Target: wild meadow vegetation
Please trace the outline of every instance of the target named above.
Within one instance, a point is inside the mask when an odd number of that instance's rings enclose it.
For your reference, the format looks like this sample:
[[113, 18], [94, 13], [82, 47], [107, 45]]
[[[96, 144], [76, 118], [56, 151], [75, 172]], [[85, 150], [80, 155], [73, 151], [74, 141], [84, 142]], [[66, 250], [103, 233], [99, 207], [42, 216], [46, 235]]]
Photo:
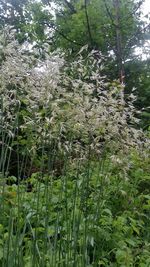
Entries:
[[[150, 93], [150, 60], [148, 56], [149, 48], [149, 14], [141, 18], [143, 0], [108, 0], [4, 0], [0, 0], [0, 267], [150, 267], [150, 117], [149, 113]], [[144, 49], [144, 54], [140, 57], [140, 48]]]
[[134, 97], [132, 93], [125, 101], [124, 94], [124, 87], [115, 79], [112, 83], [102, 74], [104, 59], [100, 53], [93, 51], [85, 56], [86, 46], [78, 54], [77, 59], [70, 63], [66, 62], [60, 53], [47, 55], [44, 64], [40, 59], [28, 54], [6, 30], [1, 39], [1, 55], [4, 59], [1, 64], [0, 77], [0, 91], [1, 95], [0, 110], [0, 131], [1, 143], [0, 166], [1, 170], [0, 185], [0, 266], [17, 267], [39, 266], [44, 267], [62, 267], [135, 266], [146, 267], [150, 266], [150, 206], [149, 143], [148, 132], [145, 133], [137, 127], [139, 121], [136, 116], [137, 112], [134, 106]]

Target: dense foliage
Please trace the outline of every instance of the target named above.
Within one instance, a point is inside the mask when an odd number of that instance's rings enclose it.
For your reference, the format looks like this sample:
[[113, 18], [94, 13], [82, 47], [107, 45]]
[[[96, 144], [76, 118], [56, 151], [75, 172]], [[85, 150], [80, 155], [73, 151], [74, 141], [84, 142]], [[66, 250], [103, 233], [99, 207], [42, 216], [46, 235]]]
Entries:
[[[46, 266], [51, 267], [64, 266], [76, 266], [80, 267], [101, 266], [149, 266], [150, 262], [150, 227], [150, 206], [149, 185], [148, 158], [137, 157], [133, 152], [130, 162], [132, 165], [127, 172], [125, 177], [124, 172], [125, 168], [122, 159], [113, 158], [109, 157], [99, 161], [96, 165], [88, 161], [84, 169], [68, 173], [56, 179], [48, 175], [43, 176], [41, 173], [34, 174], [24, 182], [20, 183], [19, 189], [14, 183], [14, 177], [9, 177], [7, 181], [12, 183], [12, 186], [5, 186], [3, 194], [1, 192], [1, 210], [6, 211], [0, 215], [0, 261], [3, 266]], [[32, 190], [27, 193], [28, 183], [32, 184]]]
[[149, 189], [150, 185], [149, 166], [149, 142], [148, 133], [143, 133], [138, 127], [137, 112], [133, 104], [136, 99], [132, 93], [125, 101], [124, 94], [124, 87], [116, 80], [112, 81], [103, 75], [105, 64], [105, 59], [100, 52], [93, 50], [87, 54], [87, 47], [82, 48], [74, 61], [68, 63], [61, 53], [45, 53], [45, 60], [42, 61], [38, 50], [27, 50], [16, 41], [13, 34], [7, 29], [1, 34], [0, 105], [0, 207], [0, 266], [11, 267], [61, 267], [138, 266], [145, 267], [150, 265], [150, 255], [149, 251], [150, 243], [150, 200]]

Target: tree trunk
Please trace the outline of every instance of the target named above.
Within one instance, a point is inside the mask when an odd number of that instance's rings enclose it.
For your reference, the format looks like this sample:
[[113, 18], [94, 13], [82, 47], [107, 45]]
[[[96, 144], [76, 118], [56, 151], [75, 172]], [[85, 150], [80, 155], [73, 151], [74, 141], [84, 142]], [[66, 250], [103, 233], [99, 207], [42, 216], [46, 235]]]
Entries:
[[120, 26], [121, 23], [120, 18], [120, 0], [113, 0], [113, 2], [115, 13], [115, 22], [116, 38], [116, 53], [117, 61], [118, 71], [119, 79], [122, 84], [124, 84], [124, 80], [125, 74], [123, 60], [122, 43], [121, 29]]

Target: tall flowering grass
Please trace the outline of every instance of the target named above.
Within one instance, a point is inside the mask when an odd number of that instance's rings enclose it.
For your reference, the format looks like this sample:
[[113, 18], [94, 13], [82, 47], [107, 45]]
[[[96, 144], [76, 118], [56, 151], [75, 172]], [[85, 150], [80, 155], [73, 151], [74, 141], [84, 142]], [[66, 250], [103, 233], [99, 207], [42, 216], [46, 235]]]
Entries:
[[[1, 98], [0, 103], [0, 149], [0, 171], [1, 175], [0, 190], [0, 205], [1, 209], [0, 222], [0, 266], [11, 267], [29, 266], [62, 267], [121, 266], [126, 262], [126, 266], [133, 266], [133, 261], [138, 264], [147, 263], [148, 243], [144, 226], [148, 228], [148, 219], [146, 211], [142, 221], [140, 213], [144, 212], [144, 205], [150, 205], [146, 201], [146, 193], [143, 193], [143, 207], [140, 206], [141, 195], [138, 195], [140, 169], [147, 178], [148, 154], [147, 155], [148, 141], [143, 132], [134, 128], [138, 122], [135, 116], [136, 112], [132, 101], [126, 102], [124, 98], [124, 87], [117, 81], [111, 82], [101, 75], [103, 64], [103, 56], [94, 50], [86, 57], [82, 55], [84, 50], [79, 52], [77, 60], [71, 63], [66, 63], [62, 56], [55, 53], [46, 56], [44, 63], [37, 56], [33, 56], [33, 51], [25, 51], [11, 35], [1, 35], [1, 44], [3, 48], [1, 52], [0, 87]], [[143, 236], [146, 241], [142, 245], [145, 252], [140, 249]], [[134, 259], [132, 253], [139, 249]], [[135, 240], [135, 233], [138, 237], [138, 241]], [[145, 165], [140, 164], [141, 158]], [[134, 100], [133, 94], [129, 97]]]

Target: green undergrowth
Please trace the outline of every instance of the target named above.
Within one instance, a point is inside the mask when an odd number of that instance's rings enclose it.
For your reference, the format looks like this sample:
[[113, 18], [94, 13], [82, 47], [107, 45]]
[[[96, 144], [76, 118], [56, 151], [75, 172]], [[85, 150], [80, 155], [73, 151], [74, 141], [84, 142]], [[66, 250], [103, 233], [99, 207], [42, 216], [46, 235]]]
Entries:
[[29, 54], [15, 41], [15, 37], [5, 30], [0, 41], [3, 50], [4, 58], [1, 63], [0, 74], [0, 144], [0, 267], [98, 267], [102, 266], [127, 267], [150, 267], [150, 208], [149, 143], [148, 132], [143, 132], [139, 127], [138, 112], [134, 105], [135, 97], [132, 93], [125, 100], [124, 87], [119, 81], [109, 81], [107, 77], [103, 75], [104, 58], [97, 50], [85, 55], [83, 47], [74, 62], [67, 62], [62, 54], [47, 54], [44, 61], [36, 56]]
[[49, 267], [80, 267], [119, 266], [124, 267], [135, 266], [146, 267], [150, 266], [150, 198], [149, 191], [150, 185], [149, 166], [149, 162], [148, 158], [144, 160], [134, 155], [132, 157], [132, 163], [125, 172], [119, 160], [113, 163], [110, 159], [104, 159], [97, 163], [89, 162], [81, 169], [69, 171], [57, 178], [48, 174], [34, 173], [28, 178], [19, 181], [14, 177], [8, 177], [6, 182], [6, 177], [1, 177], [0, 194], [0, 266], [7, 267], [28, 267], [32, 266]]

